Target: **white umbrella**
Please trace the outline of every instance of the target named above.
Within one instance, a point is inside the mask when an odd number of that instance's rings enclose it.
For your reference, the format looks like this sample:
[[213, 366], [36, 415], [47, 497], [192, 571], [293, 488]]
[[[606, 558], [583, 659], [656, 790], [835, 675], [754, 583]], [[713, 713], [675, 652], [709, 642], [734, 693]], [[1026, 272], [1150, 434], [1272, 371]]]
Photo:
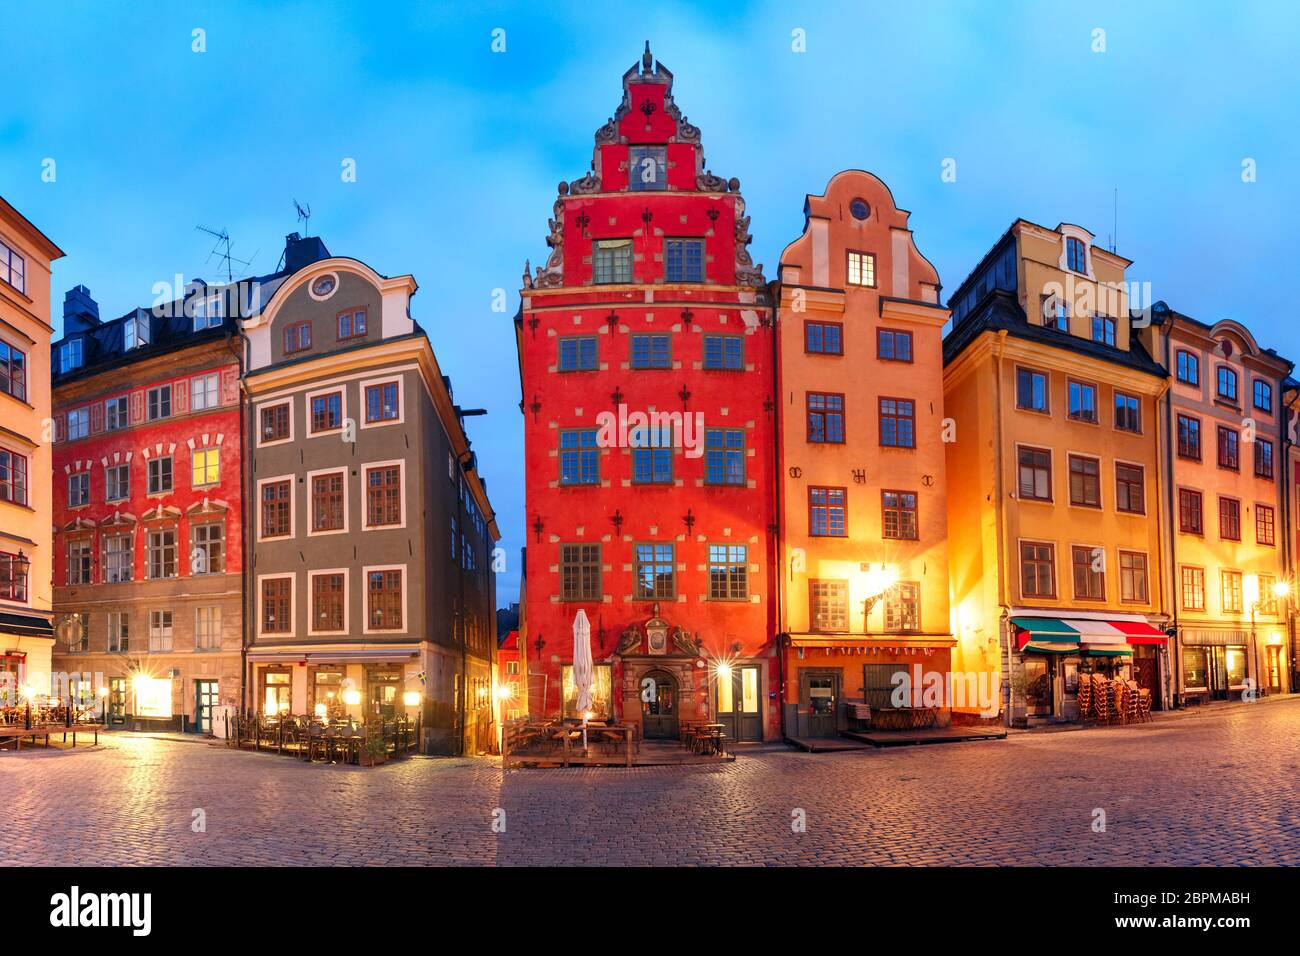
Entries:
[[578, 609], [573, 625], [574, 639], [573, 664], [573, 678], [577, 699], [576, 704], [578, 712], [583, 715], [583, 748], [587, 748], [586, 733], [587, 714], [592, 706], [591, 692], [594, 679], [594, 667], [590, 639], [590, 624], [584, 610]]

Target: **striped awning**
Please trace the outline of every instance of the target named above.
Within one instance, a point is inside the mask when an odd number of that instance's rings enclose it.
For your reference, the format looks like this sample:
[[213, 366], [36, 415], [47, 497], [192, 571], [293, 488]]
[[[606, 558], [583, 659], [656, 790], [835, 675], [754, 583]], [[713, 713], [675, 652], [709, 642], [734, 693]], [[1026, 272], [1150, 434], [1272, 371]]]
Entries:
[[1123, 648], [1136, 643], [1153, 644], [1164, 643], [1167, 639], [1161, 631], [1143, 621], [1133, 620], [1099, 620], [1087, 618], [1014, 616], [1009, 620], [1016, 627], [1017, 649], [1045, 652], [1067, 652], [1083, 646], [1101, 648]]

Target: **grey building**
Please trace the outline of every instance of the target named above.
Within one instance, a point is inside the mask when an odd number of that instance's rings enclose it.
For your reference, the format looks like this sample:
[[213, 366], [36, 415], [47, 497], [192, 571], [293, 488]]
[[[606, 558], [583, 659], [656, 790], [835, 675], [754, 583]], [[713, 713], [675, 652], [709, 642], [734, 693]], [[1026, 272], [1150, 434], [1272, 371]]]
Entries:
[[411, 299], [417, 287], [413, 276], [383, 277], [359, 260], [331, 256], [319, 238], [288, 237], [284, 275], [259, 293], [260, 309], [244, 320], [247, 482], [246, 707], [259, 712], [349, 714], [367, 718], [423, 714], [423, 751], [442, 754], [483, 752], [492, 746], [495, 589], [493, 554], [500, 533], [457, 406], [425, 332], [411, 317]]

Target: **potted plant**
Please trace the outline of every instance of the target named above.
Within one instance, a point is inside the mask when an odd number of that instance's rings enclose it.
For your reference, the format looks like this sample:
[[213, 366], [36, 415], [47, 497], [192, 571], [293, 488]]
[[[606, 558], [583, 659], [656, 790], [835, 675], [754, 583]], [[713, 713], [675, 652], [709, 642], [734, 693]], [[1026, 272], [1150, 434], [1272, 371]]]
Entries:
[[361, 766], [375, 766], [386, 763], [388, 756], [387, 742], [381, 730], [367, 735], [359, 754], [359, 762]]

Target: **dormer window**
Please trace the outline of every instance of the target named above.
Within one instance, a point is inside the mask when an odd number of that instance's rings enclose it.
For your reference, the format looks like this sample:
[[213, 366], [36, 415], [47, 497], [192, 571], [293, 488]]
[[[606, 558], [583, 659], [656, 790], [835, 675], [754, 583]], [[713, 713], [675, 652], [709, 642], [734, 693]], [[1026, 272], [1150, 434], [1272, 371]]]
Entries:
[[1067, 266], [1070, 270], [1082, 274], [1087, 274], [1086, 255], [1086, 246], [1081, 239], [1070, 237], [1066, 239]]
[[124, 320], [124, 350], [129, 351], [149, 344], [149, 326], [147, 317], [137, 315]]
[[62, 343], [59, 350], [59, 366], [61, 374], [65, 374], [82, 366], [83, 362], [83, 342], [79, 337]]
[[220, 326], [223, 318], [222, 300], [220, 294], [201, 298], [196, 297], [193, 301], [193, 331], [199, 331]]
[[666, 146], [631, 146], [629, 152], [628, 179], [630, 191], [642, 191], [665, 190], [667, 185], [666, 164]]
[[1093, 341], [1116, 348], [1116, 320], [1112, 317], [1101, 314], [1095, 314], [1092, 321], [1092, 337]]
[[1065, 300], [1055, 295], [1044, 295], [1042, 303], [1042, 319], [1044, 327], [1053, 328], [1062, 332], [1069, 332], [1069, 307]]

